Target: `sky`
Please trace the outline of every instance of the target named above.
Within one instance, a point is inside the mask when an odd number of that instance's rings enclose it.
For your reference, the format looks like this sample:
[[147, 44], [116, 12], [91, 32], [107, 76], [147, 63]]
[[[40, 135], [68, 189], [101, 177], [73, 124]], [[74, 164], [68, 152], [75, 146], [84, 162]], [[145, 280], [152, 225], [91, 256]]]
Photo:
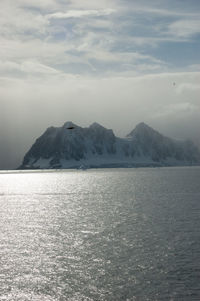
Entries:
[[112, 128], [117, 136], [123, 137], [131, 131], [138, 122], [144, 122], [166, 135], [178, 139], [191, 139], [200, 144], [200, 0], [194, 0], [93, 0], [0, 0], [0, 7], [0, 169], [12, 169], [20, 165], [24, 155], [39, 136], [50, 126], [61, 126], [68, 120], [85, 127], [95, 121], [108, 128]]

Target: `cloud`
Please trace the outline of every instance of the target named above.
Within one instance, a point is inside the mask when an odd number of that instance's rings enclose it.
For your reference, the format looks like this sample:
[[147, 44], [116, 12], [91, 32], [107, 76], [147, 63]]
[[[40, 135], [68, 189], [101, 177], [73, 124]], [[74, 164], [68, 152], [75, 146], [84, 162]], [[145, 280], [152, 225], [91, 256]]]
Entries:
[[189, 71], [200, 71], [200, 64], [191, 64], [193, 65], [189, 65], [188, 68]]
[[23, 41], [19, 39], [2, 39], [1, 42], [2, 40], [0, 51], [1, 55], [1, 59], [21, 59], [21, 60], [29, 58], [37, 58], [43, 60], [47, 60], [52, 59], [52, 63], [56, 59], [62, 54], [64, 54], [64, 51], [68, 49], [65, 43], [55, 43], [51, 41], [46, 40], [36, 39], [32, 38], [34, 39]]
[[[155, 4], [147, 6], [143, 0], [143, 6], [139, 6], [137, 2], [133, 3], [129, 1], [126, 2], [126, 6], [120, 1], [105, 0], [100, 3], [88, 0], [83, 2], [79, 0], [65, 2], [53, 0], [45, 0], [43, 4], [38, 1], [29, 1], [21, 0], [16, 2], [2, 1], [0, 5], [0, 37], [1, 47], [0, 52], [2, 61], [9, 62], [23, 66], [27, 61], [31, 62], [35, 61], [38, 64], [67, 73], [71, 72], [81, 74], [90, 72], [97, 75], [115, 72], [124, 72], [129, 71], [132, 67], [132, 72], [136, 73], [153, 72], [166, 72], [167, 68], [167, 63], [160, 57], [156, 57], [147, 47], [155, 48], [164, 43], [176, 43], [181, 41], [186, 41], [190, 33], [179, 34], [180, 20], [166, 25], [165, 28], [159, 27], [158, 21], [153, 15], [169, 15], [172, 13], [179, 14], [176, 10], [170, 11], [165, 8], [156, 7]], [[149, 14], [152, 14], [153, 24], [149, 23]], [[190, 24], [193, 29], [196, 26]], [[75, 21], [78, 17], [79, 22]], [[142, 35], [139, 31], [143, 31]]]
[[168, 28], [169, 28], [169, 34], [173, 35], [174, 36], [186, 38], [191, 37], [195, 35], [200, 33], [200, 20], [199, 18], [197, 19], [179, 20], [170, 24]]
[[69, 10], [68, 12], [62, 13], [64, 12], [59, 12], [51, 14], [46, 15], [47, 19], [60, 19], [75, 18], [79, 18], [87, 16], [105, 16], [109, 15], [115, 11], [116, 10], [110, 9], [106, 9], [102, 10]]
[[35, 75], [41, 74], [45, 74], [49, 75], [53, 74], [57, 74], [60, 72], [55, 69], [51, 67], [44, 65], [40, 63], [35, 60], [31, 60], [33, 61], [23, 61], [22, 63], [18, 63], [10, 61], [2, 62], [0, 60], [0, 68], [1, 72], [5, 74], [7, 72], [12, 72], [16, 71], [21, 73], [25, 73], [30, 75], [37, 74]]
[[[131, 77], [116, 76], [101, 78], [95, 78], [83, 76], [61, 75], [55, 75], [50, 73], [42, 78], [28, 78], [24, 81], [23, 79], [12, 79], [1, 78], [0, 85], [0, 91], [4, 105], [4, 117], [6, 113], [9, 118], [3, 122], [13, 127], [19, 116], [21, 127], [28, 122], [33, 128], [30, 132], [35, 132], [39, 133], [44, 128], [50, 125], [59, 125], [69, 119], [74, 121], [83, 125], [87, 125], [95, 120], [111, 128], [114, 128], [120, 135], [125, 134], [138, 122], [143, 121], [154, 123], [162, 117], [162, 122], [170, 122], [170, 118], [174, 118], [175, 115], [184, 116], [189, 111], [191, 116], [200, 111], [199, 94], [199, 90], [191, 88], [198, 85], [198, 80], [200, 73], [187, 73], [162, 74]], [[187, 86], [188, 93], [180, 93], [180, 90]], [[175, 80], [176, 86], [172, 85]]]
[[36, 35], [45, 34], [48, 26], [48, 20], [43, 17], [41, 13], [36, 13], [32, 11], [28, 10], [28, 11], [18, 6], [14, 5], [11, 4], [13, 3], [8, 1], [6, 2], [3, 1], [0, 5], [0, 36], [5, 37], [3, 38], [9, 37], [7, 38], [15, 39], [20, 36], [26, 38], [27, 38], [27, 33], [32, 36]]
[[191, 17], [195, 17], [199, 16], [199, 14], [194, 12], [189, 12], [177, 10], [162, 9], [150, 6], [134, 6], [133, 9], [134, 11], [142, 14], [146, 13], [147, 14], [163, 16], [172, 17], [186, 17], [190, 16]]
[[185, 103], [178, 103], [166, 105], [162, 108], [163, 109], [155, 114], [154, 118], [164, 118], [164, 119], [168, 118], [172, 119], [172, 116], [174, 119], [174, 115], [176, 117], [181, 115], [185, 115], [188, 116], [188, 114], [192, 114], [190, 115], [196, 114], [197, 109], [199, 112], [200, 113], [199, 107], [198, 106], [188, 102], [183, 102]]
[[199, 91], [200, 93], [200, 86], [199, 84], [187, 83], [183, 83], [179, 85], [177, 89], [177, 92], [181, 94], [183, 94], [188, 91], [193, 92], [191, 91], [197, 92]]
[[82, 10], [88, 9], [93, 10], [99, 10], [104, 9], [108, 7], [110, 8], [114, 8], [118, 7], [118, 1], [112, 0], [103, 0], [99, 1], [89, 0], [84, 0], [84, 2], [81, 0], [73, 0], [68, 2], [67, 5], [71, 10], [71, 8], [79, 10], [81, 9]]

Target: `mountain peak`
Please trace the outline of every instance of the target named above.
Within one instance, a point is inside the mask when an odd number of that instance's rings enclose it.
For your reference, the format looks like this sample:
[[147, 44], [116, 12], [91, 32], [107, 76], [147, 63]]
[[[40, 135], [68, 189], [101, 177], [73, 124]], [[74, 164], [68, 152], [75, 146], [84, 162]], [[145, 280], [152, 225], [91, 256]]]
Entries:
[[76, 127], [78, 126], [71, 121], [68, 121], [64, 123], [63, 128], [69, 128]]
[[135, 128], [145, 129], [146, 128], [150, 128], [150, 126], [149, 126], [145, 123], [143, 122], [141, 122], [137, 124]]
[[149, 135], [153, 133], [155, 133], [159, 134], [159, 133], [145, 123], [144, 122], [140, 122], [142, 123], [137, 124], [135, 128], [126, 136], [129, 137], [133, 137], [133, 136], [142, 134], [142, 135], [146, 134], [144, 135]]
[[90, 128], [95, 128], [96, 129], [101, 128], [105, 129], [103, 126], [96, 122], [93, 122], [90, 126]]
[[96, 122], [92, 123], [89, 127], [89, 129], [91, 129], [93, 131], [97, 133], [101, 133], [112, 132], [112, 130], [108, 129]]

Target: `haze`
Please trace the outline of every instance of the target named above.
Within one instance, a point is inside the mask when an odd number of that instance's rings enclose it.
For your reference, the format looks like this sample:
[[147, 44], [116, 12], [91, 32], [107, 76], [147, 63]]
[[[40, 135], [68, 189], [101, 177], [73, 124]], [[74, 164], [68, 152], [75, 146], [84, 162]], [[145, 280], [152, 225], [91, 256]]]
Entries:
[[11, 169], [19, 166], [25, 153], [48, 126], [60, 126], [69, 120], [81, 126], [87, 126], [95, 121], [113, 130], [117, 136], [124, 136], [132, 130], [138, 122], [143, 121], [168, 136], [180, 139], [190, 138], [199, 144], [200, 110], [200, 63], [200, 2], [195, 0], [152, 1], [110, 0], [95, 1], [91, 0], [75, 0], [71, 1], [53, 0], [17, 0], [1, 0], [0, 5], [0, 161], [0, 169]]

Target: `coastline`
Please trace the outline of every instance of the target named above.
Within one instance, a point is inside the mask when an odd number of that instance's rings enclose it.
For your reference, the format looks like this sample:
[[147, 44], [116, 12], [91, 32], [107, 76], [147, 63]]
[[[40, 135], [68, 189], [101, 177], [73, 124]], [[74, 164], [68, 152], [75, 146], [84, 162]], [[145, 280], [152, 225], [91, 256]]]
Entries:
[[89, 167], [85, 169], [81, 169], [76, 167], [74, 168], [61, 168], [57, 169], [49, 168], [50, 169], [45, 168], [25, 169], [20, 169], [4, 170], [0, 170], [0, 174], [12, 174], [31, 173], [45, 173], [64, 172], [86, 171], [99, 170], [107, 170], [128, 169], [154, 169], [159, 168], [157, 169], [163, 168], [161, 169], [166, 169], [171, 168], [169, 169], [180, 168], [200, 168], [200, 165], [162, 165], [146, 166], [139, 165], [137, 166], [126, 166], [106, 167]]

